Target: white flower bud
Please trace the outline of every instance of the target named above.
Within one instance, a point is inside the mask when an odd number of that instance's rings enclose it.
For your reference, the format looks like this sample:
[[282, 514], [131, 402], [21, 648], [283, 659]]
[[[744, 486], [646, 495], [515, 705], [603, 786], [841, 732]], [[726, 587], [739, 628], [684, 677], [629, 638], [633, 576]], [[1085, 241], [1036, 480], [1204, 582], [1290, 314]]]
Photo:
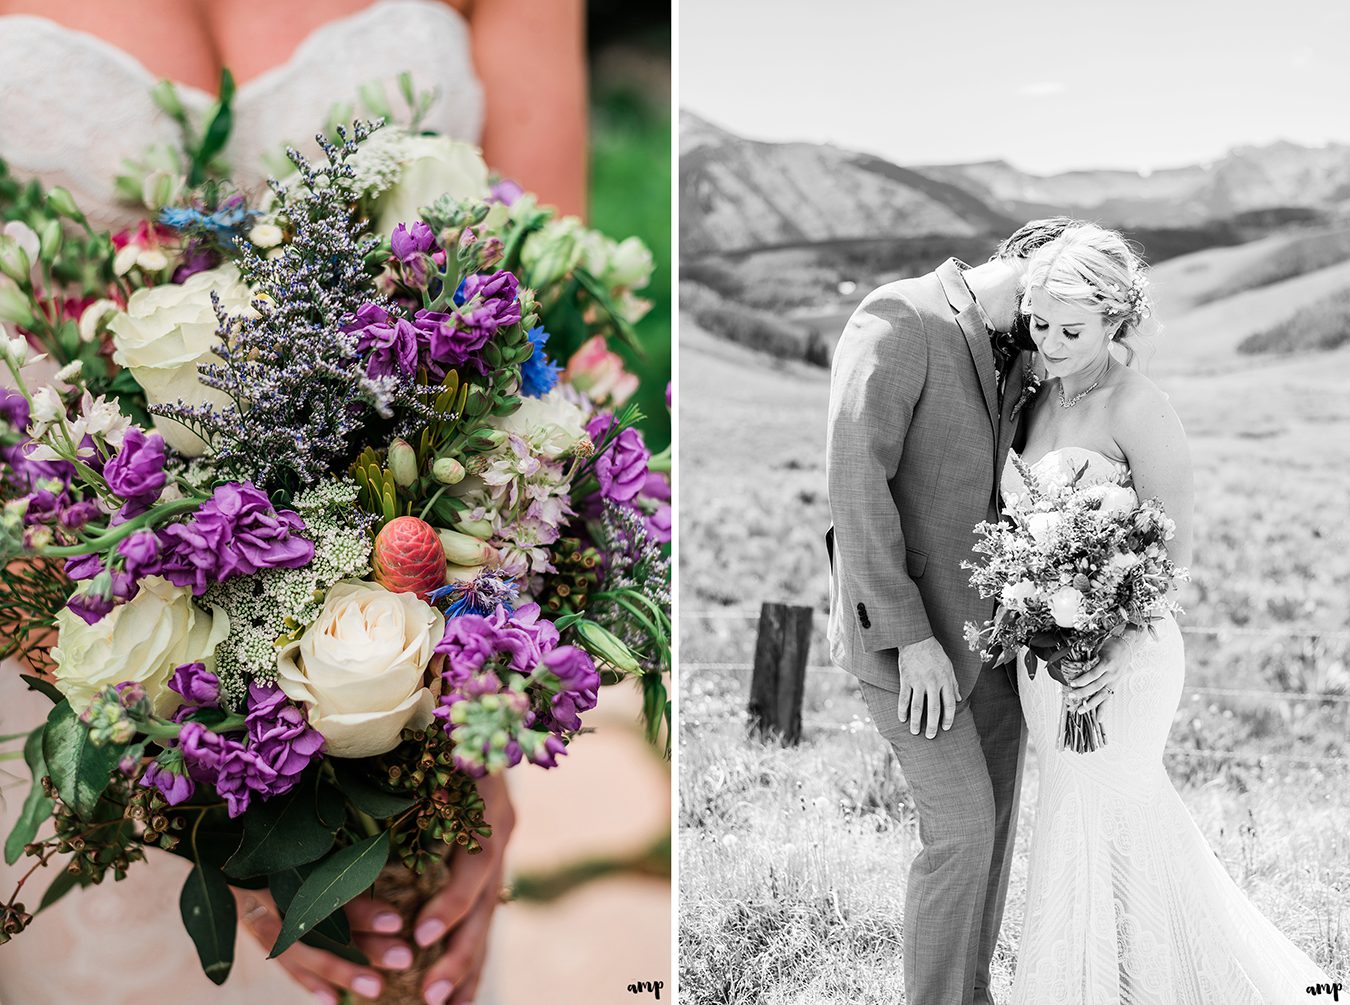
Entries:
[[78, 323], [79, 336], [82, 342], [88, 343], [94, 341], [98, 334], [98, 329], [103, 320], [110, 314], [115, 312], [119, 309], [114, 302], [108, 299], [99, 299], [90, 304], [82, 313]]
[[135, 244], [127, 244], [116, 254], [113, 264], [113, 272], [119, 276], [124, 276], [136, 265], [137, 259], [143, 249]]
[[135, 261], [137, 266], [145, 272], [159, 272], [168, 266], [168, 258], [158, 248], [144, 249], [138, 254]]
[[476, 537], [450, 530], [441, 529], [437, 532], [449, 563], [460, 566], [480, 566], [486, 562], [492, 550], [484, 541]]
[[77, 359], [59, 370], [54, 375], [56, 380], [68, 384], [73, 384], [82, 378], [83, 361]]
[[249, 232], [249, 240], [256, 246], [263, 249], [273, 248], [281, 244], [284, 236], [282, 229], [274, 224], [263, 223], [255, 226]]
[[442, 457], [433, 462], [432, 473], [434, 479], [441, 484], [454, 485], [462, 481], [466, 473], [464, 467], [457, 459], [450, 457]]

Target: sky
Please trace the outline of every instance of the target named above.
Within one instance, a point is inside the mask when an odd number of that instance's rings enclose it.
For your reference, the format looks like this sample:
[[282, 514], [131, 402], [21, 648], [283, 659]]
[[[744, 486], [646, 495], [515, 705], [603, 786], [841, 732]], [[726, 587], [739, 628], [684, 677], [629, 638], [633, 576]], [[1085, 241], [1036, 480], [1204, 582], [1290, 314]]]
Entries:
[[1286, 140], [1312, 145], [1350, 141], [1350, 5], [1338, 0], [969, 0], [681, 0], [677, 5], [679, 106], [734, 132], [755, 139], [827, 142], [913, 165], [1004, 159], [1024, 170], [1044, 174], [1083, 168], [1120, 168], [1143, 171], [1211, 161], [1236, 146]]

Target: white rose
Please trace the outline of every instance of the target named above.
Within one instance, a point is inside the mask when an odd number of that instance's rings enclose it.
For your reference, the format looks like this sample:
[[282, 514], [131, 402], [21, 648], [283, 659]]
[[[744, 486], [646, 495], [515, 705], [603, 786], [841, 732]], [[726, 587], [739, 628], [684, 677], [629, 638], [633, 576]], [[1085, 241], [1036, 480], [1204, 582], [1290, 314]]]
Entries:
[[[220, 361], [213, 351], [221, 343], [210, 293], [215, 292], [230, 315], [253, 315], [250, 289], [240, 281], [236, 267], [229, 265], [195, 274], [181, 285], [167, 284], [139, 290], [131, 295], [126, 310], [115, 315], [108, 325], [115, 346], [114, 361], [128, 368], [143, 388], [150, 405], [174, 403], [229, 405], [229, 395], [201, 384], [197, 365]], [[169, 445], [189, 458], [202, 455], [206, 443], [178, 421], [156, 416], [154, 425]]]
[[1084, 596], [1076, 589], [1072, 587], [1063, 587], [1050, 598], [1049, 606], [1052, 617], [1057, 625], [1064, 628], [1074, 628], [1084, 607]]
[[58, 642], [52, 649], [57, 687], [65, 694], [74, 710], [81, 713], [100, 689], [130, 680], [143, 685], [157, 715], [168, 716], [180, 705], [181, 697], [167, 687], [174, 670], [184, 663], [201, 662], [214, 673], [214, 648], [229, 634], [229, 616], [218, 606], [210, 614], [195, 605], [189, 588], [176, 587], [159, 577], [142, 578], [138, 594], [91, 626], [65, 607], [57, 614]]
[[324, 736], [326, 752], [337, 757], [365, 757], [387, 752], [399, 744], [402, 728], [422, 728], [432, 721], [436, 694], [427, 686], [428, 670], [444, 632], [443, 614], [410, 593], [392, 593], [376, 584], [343, 580], [332, 588], [317, 619], [308, 627], [300, 639], [285, 646], [278, 656], [278, 684], [288, 697], [307, 706], [309, 723]]
[[1106, 566], [1107, 571], [1118, 576], [1123, 576], [1136, 566], [1140, 560], [1138, 556], [1128, 552], [1118, 552], [1109, 559]]
[[1134, 511], [1138, 501], [1137, 496], [1132, 489], [1112, 483], [1103, 483], [1084, 490], [1086, 498], [1099, 500], [1099, 511], [1105, 515], [1125, 514]]
[[443, 136], [411, 136], [402, 141], [397, 147], [402, 167], [397, 182], [380, 196], [375, 207], [375, 233], [388, 236], [399, 223], [409, 223], [420, 219], [419, 208], [429, 205], [446, 193], [459, 200], [485, 200], [489, 192], [488, 170], [479, 151], [475, 146]]
[[1020, 610], [1025, 609], [1026, 602], [1037, 595], [1037, 587], [1029, 580], [1023, 579], [1016, 583], [1006, 585], [1001, 592], [1001, 601], [1005, 607]]
[[531, 444], [537, 453], [551, 459], [556, 459], [569, 453], [586, 435], [587, 414], [583, 408], [563, 396], [556, 387], [544, 396], [523, 398], [521, 405], [516, 411], [500, 419], [495, 425], [508, 433], [517, 435]]
[[1061, 523], [1061, 516], [1056, 513], [1035, 513], [1026, 518], [1026, 528], [1036, 543], [1044, 543], [1049, 540]]

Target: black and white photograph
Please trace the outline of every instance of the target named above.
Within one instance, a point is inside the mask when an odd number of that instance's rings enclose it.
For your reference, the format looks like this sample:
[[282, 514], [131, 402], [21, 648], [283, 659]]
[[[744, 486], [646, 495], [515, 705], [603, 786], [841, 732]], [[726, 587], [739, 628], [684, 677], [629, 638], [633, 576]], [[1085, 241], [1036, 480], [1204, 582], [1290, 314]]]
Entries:
[[678, 914], [680, 1000], [701, 1005], [896, 1003], [915, 1005], [1197, 1005], [1339, 1001], [1350, 973], [1350, 435], [1350, 63], [1350, 11], [1329, 3], [940, 4], [683, 1], [678, 16], [678, 644]]

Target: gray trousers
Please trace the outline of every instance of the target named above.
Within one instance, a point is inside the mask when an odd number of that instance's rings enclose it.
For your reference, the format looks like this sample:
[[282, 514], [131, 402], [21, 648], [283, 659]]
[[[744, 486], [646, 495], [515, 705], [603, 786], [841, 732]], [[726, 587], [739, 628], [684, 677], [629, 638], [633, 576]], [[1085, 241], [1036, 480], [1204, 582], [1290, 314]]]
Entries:
[[[873, 722], [896, 753], [918, 813], [921, 850], [911, 865], [904, 911], [903, 951], [904, 977], [908, 1005], [989, 1005], [990, 962], [1001, 926], [1014, 839], [1026, 736], [1020, 706], [1007, 667], [984, 667], [971, 693], [958, 703], [951, 729], [928, 740], [923, 729], [914, 737], [908, 723], [899, 723], [896, 693], [859, 680]], [[861, 657], [895, 664], [899, 654], [893, 649]]]

